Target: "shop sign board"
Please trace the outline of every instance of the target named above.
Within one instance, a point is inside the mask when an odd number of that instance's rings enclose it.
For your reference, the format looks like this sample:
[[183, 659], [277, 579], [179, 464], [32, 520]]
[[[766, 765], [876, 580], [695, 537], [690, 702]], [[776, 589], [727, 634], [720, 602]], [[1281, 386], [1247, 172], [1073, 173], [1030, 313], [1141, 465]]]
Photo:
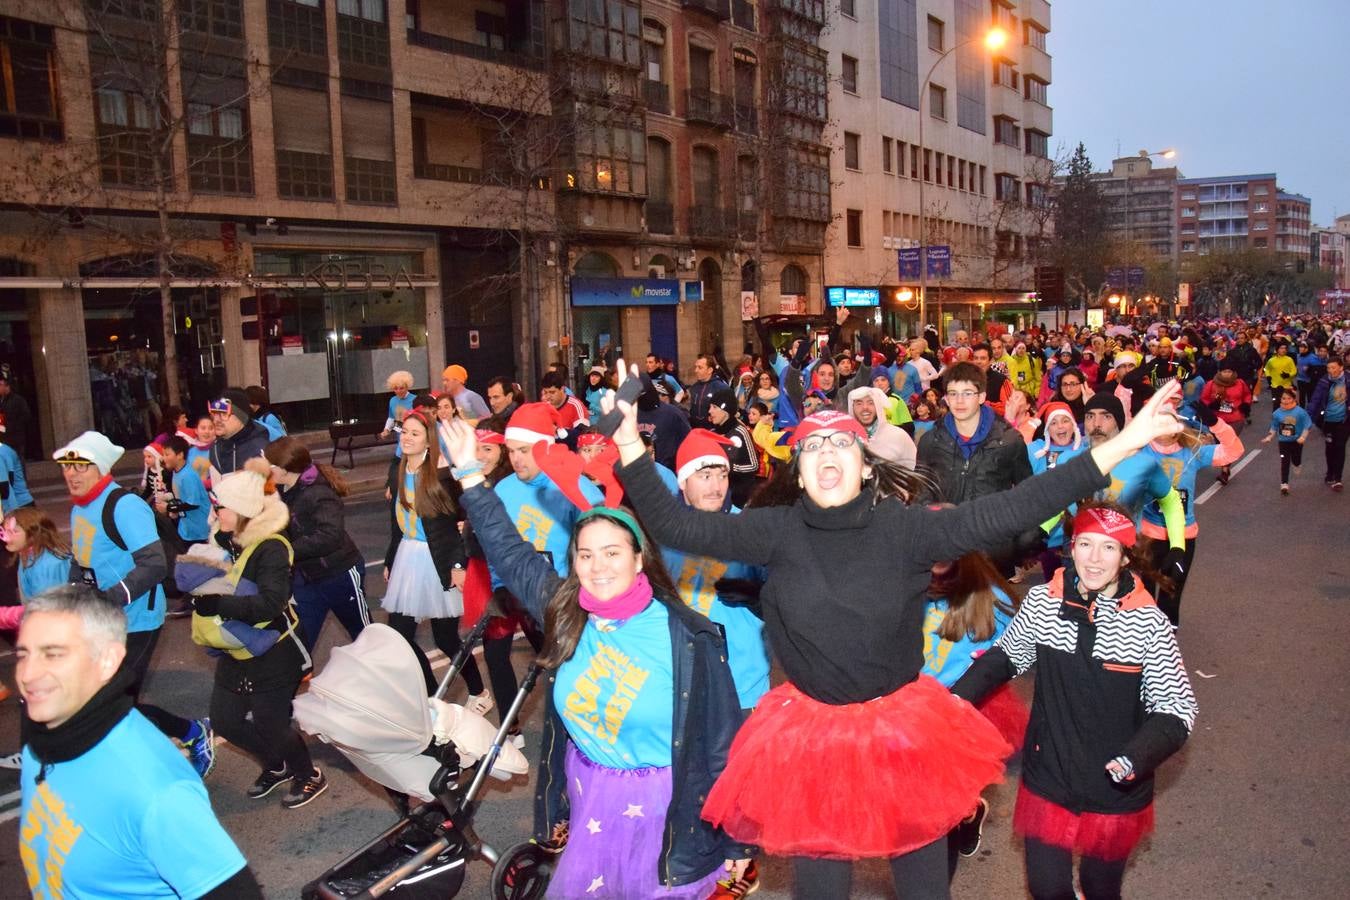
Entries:
[[[674, 279], [641, 279], [574, 277], [570, 279], [572, 305], [577, 306], [628, 306], [677, 305], [681, 298], [681, 283]], [[690, 299], [686, 292], [685, 299]]]

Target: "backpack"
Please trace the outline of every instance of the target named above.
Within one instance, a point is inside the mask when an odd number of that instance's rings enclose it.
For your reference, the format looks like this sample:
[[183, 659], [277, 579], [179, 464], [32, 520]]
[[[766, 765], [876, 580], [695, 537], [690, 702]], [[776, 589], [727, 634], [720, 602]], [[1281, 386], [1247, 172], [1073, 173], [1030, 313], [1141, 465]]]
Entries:
[[[187, 549], [185, 544], [177, 533], [176, 525], [167, 517], [150, 508], [154, 516], [160, 545], [168, 565], [171, 579], [173, 560]], [[129, 549], [115, 521], [115, 508], [118, 501], [124, 496], [137, 496], [133, 492], [118, 486], [111, 492], [102, 509], [102, 527], [104, 532], [120, 550], [129, 551]], [[149, 609], [153, 610], [155, 603], [154, 591], [150, 593]]]

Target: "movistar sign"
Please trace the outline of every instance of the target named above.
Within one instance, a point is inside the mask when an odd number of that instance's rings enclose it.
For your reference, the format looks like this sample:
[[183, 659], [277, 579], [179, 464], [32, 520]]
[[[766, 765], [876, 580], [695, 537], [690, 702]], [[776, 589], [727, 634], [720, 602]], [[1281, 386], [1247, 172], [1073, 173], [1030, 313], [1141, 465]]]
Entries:
[[573, 277], [570, 282], [573, 306], [676, 305], [680, 299], [680, 285], [676, 279], [638, 279]]

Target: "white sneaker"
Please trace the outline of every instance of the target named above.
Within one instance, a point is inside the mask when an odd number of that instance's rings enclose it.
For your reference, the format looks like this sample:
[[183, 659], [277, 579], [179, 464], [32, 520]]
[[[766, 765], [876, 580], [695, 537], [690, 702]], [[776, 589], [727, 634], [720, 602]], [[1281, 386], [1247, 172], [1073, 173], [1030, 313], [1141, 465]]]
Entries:
[[4, 756], [0, 756], [0, 769], [11, 769], [16, 770], [21, 768], [22, 762], [22, 752], [16, 752]]
[[486, 691], [477, 695], [469, 695], [464, 704], [465, 709], [478, 715], [485, 716], [494, 708], [495, 704], [491, 694]]

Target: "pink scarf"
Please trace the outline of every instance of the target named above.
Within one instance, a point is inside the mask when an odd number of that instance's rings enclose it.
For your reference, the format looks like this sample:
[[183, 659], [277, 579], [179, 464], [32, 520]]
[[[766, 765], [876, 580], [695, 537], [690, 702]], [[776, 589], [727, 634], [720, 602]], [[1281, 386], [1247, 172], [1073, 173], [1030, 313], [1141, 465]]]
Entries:
[[626, 620], [644, 610], [652, 602], [653, 592], [646, 574], [639, 572], [628, 589], [608, 600], [599, 600], [582, 586], [579, 591], [579, 604], [585, 611], [601, 618], [612, 620]]

